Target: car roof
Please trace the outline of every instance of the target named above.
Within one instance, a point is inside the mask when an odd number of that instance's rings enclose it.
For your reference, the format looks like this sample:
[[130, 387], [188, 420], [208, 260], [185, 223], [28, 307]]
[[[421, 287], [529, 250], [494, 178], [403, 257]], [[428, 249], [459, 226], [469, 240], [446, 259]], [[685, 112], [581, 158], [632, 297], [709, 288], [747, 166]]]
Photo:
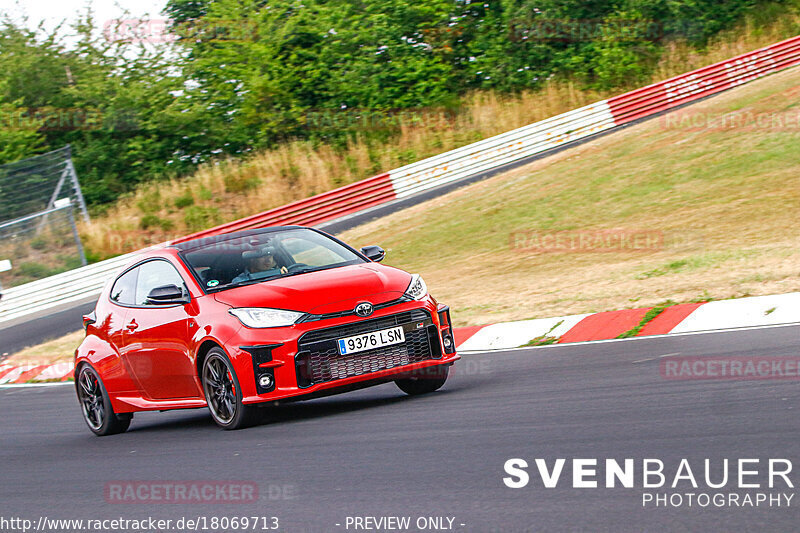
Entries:
[[181, 242], [169, 243], [168, 248], [176, 249], [181, 252], [219, 243], [238, 238], [290, 229], [311, 229], [303, 226], [292, 225], [288, 226], [273, 226], [262, 228], [251, 229], [221, 234], [189, 240]]

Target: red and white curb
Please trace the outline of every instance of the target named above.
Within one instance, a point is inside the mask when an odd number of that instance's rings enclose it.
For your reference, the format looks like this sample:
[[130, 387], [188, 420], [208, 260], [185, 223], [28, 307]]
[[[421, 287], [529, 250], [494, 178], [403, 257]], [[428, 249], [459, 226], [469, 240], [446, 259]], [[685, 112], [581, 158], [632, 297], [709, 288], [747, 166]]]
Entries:
[[71, 379], [74, 367], [73, 362], [63, 362], [49, 365], [39, 365], [31, 364], [19, 366], [15, 366], [10, 364], [0, 364], [0, 385], [4, 385], [41, 384], [45, 382], [63, 382]]
[[[650, 308], [641, 308], [615, 311], [509, 322], [483, 326], [456, 328], [454, 332], [459, 352], [474, 352], [517, 348], [526, 345], [536, 338], [548, 338], [559, 344], [613, 339], [637, 326]], [[668, 307], [643, 327], [636, 337], [730, 329], [800, 323], [800, 292], [786, 294], [736, 299], [703, 303], [681, 304]], [[40, 385], [46, 382], [63, 382], [72, 379], [73, 365], [70, 361], [51, 365], [33, 365], [16, 366], [9, 364], [0, 364], [0, 386]]]
[[[650, 308], [642, 308], [542, 319], [526, 320], [474, 327], [458, 328], [454, 331], [459, 352], [466, 352], [511, 349], [526, 345], [535, 339], [544, 337], [551, 338], [559, 344], [613, 339], [637, 326]], [[796, 323], [800, 323], [800, 292], [786, 294], [717, 301], [705, 303], [681, 304], [668, 307], [643, 327], [636, 337], [677, 333], [687, 333]]]

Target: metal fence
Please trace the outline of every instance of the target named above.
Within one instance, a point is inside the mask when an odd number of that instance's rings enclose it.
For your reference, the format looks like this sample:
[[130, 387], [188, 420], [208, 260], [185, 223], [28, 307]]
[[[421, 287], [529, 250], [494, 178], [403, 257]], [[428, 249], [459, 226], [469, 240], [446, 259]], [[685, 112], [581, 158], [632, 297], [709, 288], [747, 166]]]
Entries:
[[86, 260], [74, 217], [79, 216], [88, 221], [88, 215], [75, 169], [72, 163], [70, 146], [31, 158], [0, 166], [0, 260], [11, 260], [12, 269], [3, 273], [2, 280], [6, 287], [22, 284], [86, 265]]

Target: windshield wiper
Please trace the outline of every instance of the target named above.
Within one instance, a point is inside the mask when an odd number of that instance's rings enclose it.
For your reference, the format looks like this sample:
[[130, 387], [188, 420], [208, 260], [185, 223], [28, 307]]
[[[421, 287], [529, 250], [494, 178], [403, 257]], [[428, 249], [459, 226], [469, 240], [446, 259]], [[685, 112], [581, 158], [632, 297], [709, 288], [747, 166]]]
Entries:
[[250, 285], [267, 281], [284, 278], [307, 273], [314, 272], [336, 268], [343, 265], [332, 265], [321, 267], [308, 267], [292, 272], [287, 272], [286, 274], [276, 275], [253, 279], [243, 280], [239, 282], [226, 284], [211, 288], [209, 288], [209, 292], [216, 292], [227, 289]]
[[215, 292], [226, 289], [250, 285], [258, 283], [265, 281], [276, 279], [283, 277], [284, 276], [268, 276], [268, 277], [244, 280], [237, 282], [233, 282], [211, 288], [209, 288], [209, 292]]
[[340, 264], [331, 265], [320, 267], [309, 267], [285, 274], [281, 277], [286, 277], [291, 276], [313, 272], [316, 272], [336, 268], [343, 266]]

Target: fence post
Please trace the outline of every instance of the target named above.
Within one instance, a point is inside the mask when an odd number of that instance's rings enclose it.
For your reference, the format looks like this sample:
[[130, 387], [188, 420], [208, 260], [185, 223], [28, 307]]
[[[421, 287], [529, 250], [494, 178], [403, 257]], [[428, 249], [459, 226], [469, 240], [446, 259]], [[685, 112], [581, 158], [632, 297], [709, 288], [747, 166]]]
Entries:
[[88, 264], [87, 261], [77, 227], [73, 213], [71, 201], [66, 208], [69, 222], [72, 230], [73, 237], [77, 246], [81, 261], [82, 266], [86, 266]]
[[71, 156], [71, 145], [66, 145], [67, 160], [67, 165], [66, 169], [69, 173], [70, 177], [77, 199], [79, 207], [83, 218], [86, 223], [90, 222], [90, 218], [88, 212], [78, 179], [77, 173], [74, 167]]
[[[5, 272], [11, 270], [12, 266], [10, 260], [0, 260], [0, 272]], [[2, 298], [2, 283], [0, 283], [0, 301]]]

